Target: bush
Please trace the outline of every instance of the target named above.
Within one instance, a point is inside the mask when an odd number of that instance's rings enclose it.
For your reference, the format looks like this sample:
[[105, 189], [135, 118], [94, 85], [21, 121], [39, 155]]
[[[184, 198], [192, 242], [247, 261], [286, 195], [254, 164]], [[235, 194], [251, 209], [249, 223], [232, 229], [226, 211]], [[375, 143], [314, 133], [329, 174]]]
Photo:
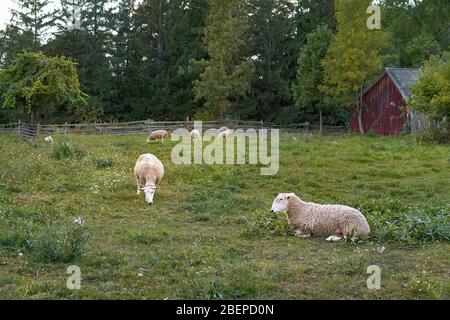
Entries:
[[444, 130], [431, 130], [426, 132], [419, 134], [416, 136], [416, 140], [421, 143], [430, 144], [436, 143], [441, 144], [446, 144], [450, 142], [450, 136], [448, 131]]
[[85, 226], [79, 223], [73, 223], [64, 225], [55, 223], [46, 223], [45, 225], [31, 233], [30, 238], [28, 241], [28, 250], [34, 259], [41, 262], [64, 263], [70, 262], [81, 256], [83, 250], [88, 238], [88, 233]]
[[68, 158], [80, 159], [84, 157], [87, 153], [79, 147], [70, 143], [66, 142], [62, 142], [53, 146], [51, 153], [51, 156], [57, 160], [60, 160]]
[[251, 218], [245, 231], [245, 234], [250, 235], [261, 235], [282, 236], [295, 235], [295, 228], [293, 225], [289, 225], [285, 214], [276, 213], [272, 212], [268, 212], [264, 210], [257, 210]]
[[114, 161], [111, 159], [93, 158], [95, 159], [91, 159], [91, 163], [97, 168], [100, 169], [112, 167], [114, 165]]
[[398, 201], [391, 201], [384, 199], [372, 200], [354, 205], [367, 217], [371, 230], [370, 239], [377, 242], [395, 242], [410, 245], [415, 245], [441, 241], [450, 241], [450, 205], [433, 202], [425, 203], [412, 207], [407, 206]]

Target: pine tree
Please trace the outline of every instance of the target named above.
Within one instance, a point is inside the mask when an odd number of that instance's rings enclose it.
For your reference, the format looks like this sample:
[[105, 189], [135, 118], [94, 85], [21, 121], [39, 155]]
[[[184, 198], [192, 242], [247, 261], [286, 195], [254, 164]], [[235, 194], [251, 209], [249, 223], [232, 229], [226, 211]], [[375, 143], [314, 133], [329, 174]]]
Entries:
[[11, 10], [12, 16], [12, 24], [25, 34], [29, 35], [31, 41], [28, 50], [35, 51], [41, 47], [41, 40], [46, 34], [49, 28], [54, 24], [55, 18], [54, 12], [48, 11], [49, 0], [17, 0], [18, 7], [20, 8]]
[[295, 99], [298, 106], [311, 106], [319, 111], [319, 115], [320, 131], [322, 132], [323, 119], [324, 97], [325, 93], [324, 86], [324, 81], [325, 77], [322, 62], [326, 55], [332, 38], [332, 33], [326, 25], [321, 25], [313, 32], [307, 35], [307, 42], [302, 48], [299, 55], [298, 64], [297, 82], [293, 87]]
[[223, 119], [226, 111], [231, 106], [231, 100], [245, 95], [249, 90], [251, 77], [253, 72], [254, 66], [252, 62], [242, 54], [243, 50], [246, 46], [246, 34], [247, 28], [242, 8], [242, 2], [238, 0], [231, 0], [227, 1], [217, 0], [208, 0], [208, 16], [206, 20], [206, 24], [204, 42], [208, 49], [209, 60], [203, 60], [193, 64], [199, 66], [203, 69], [199, 80], [194, 81], [194, 88], [197, 102], [204, 101], [204, 106], [197, 113], [197, 118], [208, 119]]
[[[58, 29], [54, 38], [50, 39], [43, 49], [48, 54], [53, 56], [62, 55], [71, 59], [77, 63], [77, 69], [79, 74], [81, 89], [89, 95], [87, 114], [101, 115], [109, 109], [111, 99], [113, 82], [112, 73], [110, 66], [108, 47], [111, 40], [111, 34], [114, 22], [112, 18], [112, 13], [110, 7], [111, 0], [60, 0], [60, 9], [57, 15], [58, 20], [56, 24]], [[78, 119], [83, 118], [82, 110], [78, 110]]]

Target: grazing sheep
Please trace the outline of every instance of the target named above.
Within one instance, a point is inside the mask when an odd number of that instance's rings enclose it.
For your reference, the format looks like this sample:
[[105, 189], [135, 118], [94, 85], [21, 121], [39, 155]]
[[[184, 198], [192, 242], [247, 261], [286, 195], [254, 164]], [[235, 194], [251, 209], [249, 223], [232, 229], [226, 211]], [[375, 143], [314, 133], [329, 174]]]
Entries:
[[321, 205], [313, 203], [304, 202], [293, 193], [281, 193], [275, 199], [272, 206], [272, 212], [287, 212], [288, 216], [288, 222], [296, 226], [296, 236], [304, 238], [312, 236], [326, 236], [328, 241], [338, 241], [349, 236], [367, 236], [370, 232], [370, 228], [364, 215], [356, 209], [347, 206], [339, 205]]
[[314, 135], [310, 132], [305, 132], [303, 137], [305, 142], [308, 142], [312, 140], [313, 136]]
[[232, 131], [234, 130], [226, 129], [227, 130], [223, 131], [218, 134], [218, 138], [228, 138], [232, 136], [234, 132]]
[[199, 131], [197, 129], [193, 129], [190, 133], [191, 139], [193, 140], [197, 140], [199, 139], [201, 135]]
[[163, 143], [164, 139], [164, 138], [168, 137], [169, 134], [168, 133], [166, 130], [156, 130], [158, 131], [153, 131], [149, 136], [147, 140], [148, 142], [151, 141], [158, 140], [160, 139]]
[[228, 127], [221, 127], [221, 128], [217, 130], [217, 133], [218, 135], [223, 132], [229, 130]]
[[[155, 192], [164, 175], [164, 167], [161, 161], [155, 156], [151, 154], [145, 154], [140, 156], [135, 165], [134, 172], [136, 180], [137, 188], [137, 195], [141, 195], [141, 190], [143, 190], [145, 194], [145, 199], [148, 204], [152, 205]], [[141, 189], [142, 184], [144, 187]]]
[[54, 139], [50, 136], [47, 137], [43, 140], [49, 145], [53, 145], [55, 144]]

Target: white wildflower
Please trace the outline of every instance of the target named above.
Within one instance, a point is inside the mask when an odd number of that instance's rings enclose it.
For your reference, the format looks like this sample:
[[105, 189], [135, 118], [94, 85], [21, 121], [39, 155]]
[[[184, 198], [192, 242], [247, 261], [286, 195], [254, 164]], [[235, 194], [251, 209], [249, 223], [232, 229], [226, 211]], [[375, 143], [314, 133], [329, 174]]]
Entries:
[[74, 223], [80, 225], [80, 226], [84, 226], [84, 224], [85, 222], [83, 217], [78, 217], [74, 219]]
[[379, 247], [377, 248], [377, 252], [381, 254], [384, 253], [384, 252], [386, 248], [383, 246], [384, 247]]

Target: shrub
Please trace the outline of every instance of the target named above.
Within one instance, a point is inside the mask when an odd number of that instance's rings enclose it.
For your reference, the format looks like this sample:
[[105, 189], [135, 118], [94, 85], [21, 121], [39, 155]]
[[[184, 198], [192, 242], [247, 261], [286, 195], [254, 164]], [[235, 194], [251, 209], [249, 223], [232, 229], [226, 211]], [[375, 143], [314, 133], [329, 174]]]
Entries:
[[97, 168], [100, 169], [112, 167], [114, 165], [114, 161], [111, 159], [93, 158], [95, 159], [91, 159], [91, 163]]
[[133, 229], [128, 232], [128, 238], [130, 242], [134, 243], [147, 245], [162, 241], [165, 238], [170, 234], [165, 230], [151, 230], [137, 229]]
[[257, 210], [252, 216], [245, 231], [245, 234], [250, 235], [265, 235], [278, 236], [295, 235], [295, 228], [293, 225], [289, 225], [285, 214], [276, 213], [270, 212], [263, 210]]
[[391, 201], [384, 199], [372, 200], [354, 205], [366, 216], [371, 227], [371, 240], [378, 242], [396, 242], [411, 245], [415, 245], [429, 243], [439, 241], [450, 241], [450, 205], [433, 202], [422, 203], [413, 207], [407, 206], [398, 201]]
[[88, 233], [85, 226], [78, 223], [62, 224], [49, 222], [37, 229], [31, 234], [28, 243], [28, 250], [34, 259], [41, 262], [65, 263], [70, 262], [81, 256], [88, 238]]
[[3, 231], [0, 236], [0, 247], [2, 247], [8, 250], [20, 250], [20, 249], [25, 247], [27, 243], [27, 235], [21, 230], [3, 230]]
[[53, 146], [51, 153], [51, 156], [57, 160], [60, 160], [68, 158], [72, 158], [79, 159], [83, 158], [86, 154], [86, 152], [76, 145], [67, 142], [63, 142]]
[[441, 144], [446, 144], [450, 142], [450, 135], [448, 131], [443, 129], [441, 130], [435, 129], [437, 130], [431, 130], [421, 133], [416, 136], [416, 140], [421, 143], [428, 144], [432, 144], [436, 143]]

